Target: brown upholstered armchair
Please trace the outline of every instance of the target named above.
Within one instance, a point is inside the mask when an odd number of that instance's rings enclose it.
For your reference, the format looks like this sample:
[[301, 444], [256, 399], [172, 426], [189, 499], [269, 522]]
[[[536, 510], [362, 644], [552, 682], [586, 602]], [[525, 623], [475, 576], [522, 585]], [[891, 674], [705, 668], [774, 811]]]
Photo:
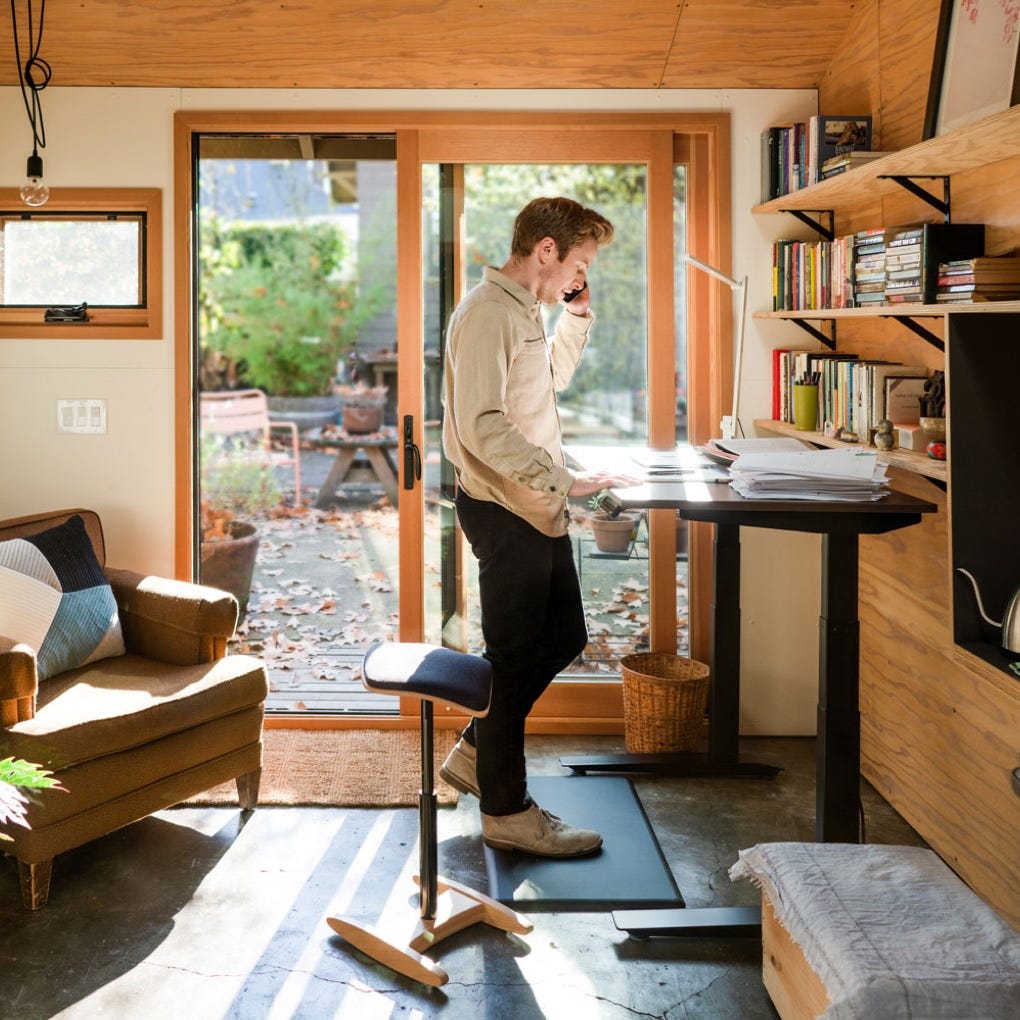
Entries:
[[[36, 910], [47, 902], [53, 857], [225, 781], [236, 780], [241, 808], [256, 806], [261, 765], [263, 715], [268, 686], [264, 665], [252, 657], [226, 654], [226, 644], [236, 625], [237, 604], [232, 596], [213, 588], [105, 567], [105, 545], [99, 516], [81, 508], [0, 521], [0, 758], [24, 759], [51, 770], [64, 788], [33, 791], [26, 815], [30, 828], [5, 827], [14, 842], [0, 842], [0, 850], [18, 858], [24, 907]], [[101, 633], [85, 637], [84, 664], [64, 668], [82, 658], [82, 649], [70, 647], [81, 639], [81, 619], [99, 620]], [[45, 603], [52, 618], [44, 637], [36, 605]], [[81, 565], [92, 553], [92, 575]], [[10, 625], [22, 633], [4, 634]]]

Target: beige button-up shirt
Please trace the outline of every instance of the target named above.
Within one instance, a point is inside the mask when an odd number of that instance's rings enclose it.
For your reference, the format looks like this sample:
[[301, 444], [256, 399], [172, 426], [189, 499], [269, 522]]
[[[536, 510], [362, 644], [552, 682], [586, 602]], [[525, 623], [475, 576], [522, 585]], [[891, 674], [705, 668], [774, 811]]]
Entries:
[[448, 329], [446, 350], [443, 442], [446, 455], [456, 468], [459, 485], [473, 498], [494, 501], [521, 517], [552, 538], [567, 534], [566, 495], [574, 477], [564, 465], [556, 395], [571, 379], [586, 343], [593, 317], [561, 313], [551, 342], [544, 333], [539, 302], [528, 290], [492, 267], [485, 267], [483, 281], [473, 288], [452, 314]]

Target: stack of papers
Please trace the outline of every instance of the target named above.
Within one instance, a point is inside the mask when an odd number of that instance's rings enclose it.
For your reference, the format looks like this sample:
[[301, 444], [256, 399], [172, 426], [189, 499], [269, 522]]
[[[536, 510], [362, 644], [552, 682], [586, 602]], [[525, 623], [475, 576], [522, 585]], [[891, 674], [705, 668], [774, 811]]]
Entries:
[[724, 439], [718, 438], [710, 439], [699, 451], [714, 461], [727, 464], [734, 462], [740, 456], [749, 452], [792, 452], [814, 450], [815, 446], [794, 437]]
[[842, 449], [768, 452], [743, 452], [731, 466], [732, 486], [741, 496], [753, 499], [785, 499], [858, 502], [878, 500], [887, 494], [886, 465], [879, 463], [876, 452], [849, 448]]

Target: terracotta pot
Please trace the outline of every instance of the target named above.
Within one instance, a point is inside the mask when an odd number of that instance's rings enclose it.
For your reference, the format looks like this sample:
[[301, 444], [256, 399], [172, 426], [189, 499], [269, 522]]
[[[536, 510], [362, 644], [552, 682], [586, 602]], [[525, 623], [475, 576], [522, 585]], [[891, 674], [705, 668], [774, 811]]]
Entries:
[[630, 546], [632, 535], [638, 524], [638, 517], [622, 515], [616, 518], [592, 516], [589, 519], [598, 549], [603, 552], [618, 553], [627, 552]]
[[344, 405], [342, 413], [342, 425], [345, 431], [352, 434], [364, 434], [378, 431], [381, 427], [383, 418], [383, 409], [382, 405], [376, 406]]
[[227, 591], [237, 599], [239, 606], [239, 619], [244, 616], [247, 608], [258, 547], [258, 537], [254, 525], [240, 521], [231, 521], [226, 527], [232, 536], [229, 540], [201, 541], [200, 583]]

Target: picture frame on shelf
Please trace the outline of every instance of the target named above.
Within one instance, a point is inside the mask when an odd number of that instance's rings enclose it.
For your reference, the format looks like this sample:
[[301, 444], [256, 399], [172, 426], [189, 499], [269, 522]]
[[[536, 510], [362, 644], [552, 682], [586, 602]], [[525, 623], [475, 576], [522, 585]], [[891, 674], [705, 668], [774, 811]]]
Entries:
[[1004, 4], [996, 0], [943, 0], [936, 40], [924, 132], [924, 138], [932, 138], [963, 127], [975, 121], [1002, 111], [1020, 101], [1020, 77], [1018, 63], [1018, 45], [1020, 41], [1020, 9], [1014, 4]]

